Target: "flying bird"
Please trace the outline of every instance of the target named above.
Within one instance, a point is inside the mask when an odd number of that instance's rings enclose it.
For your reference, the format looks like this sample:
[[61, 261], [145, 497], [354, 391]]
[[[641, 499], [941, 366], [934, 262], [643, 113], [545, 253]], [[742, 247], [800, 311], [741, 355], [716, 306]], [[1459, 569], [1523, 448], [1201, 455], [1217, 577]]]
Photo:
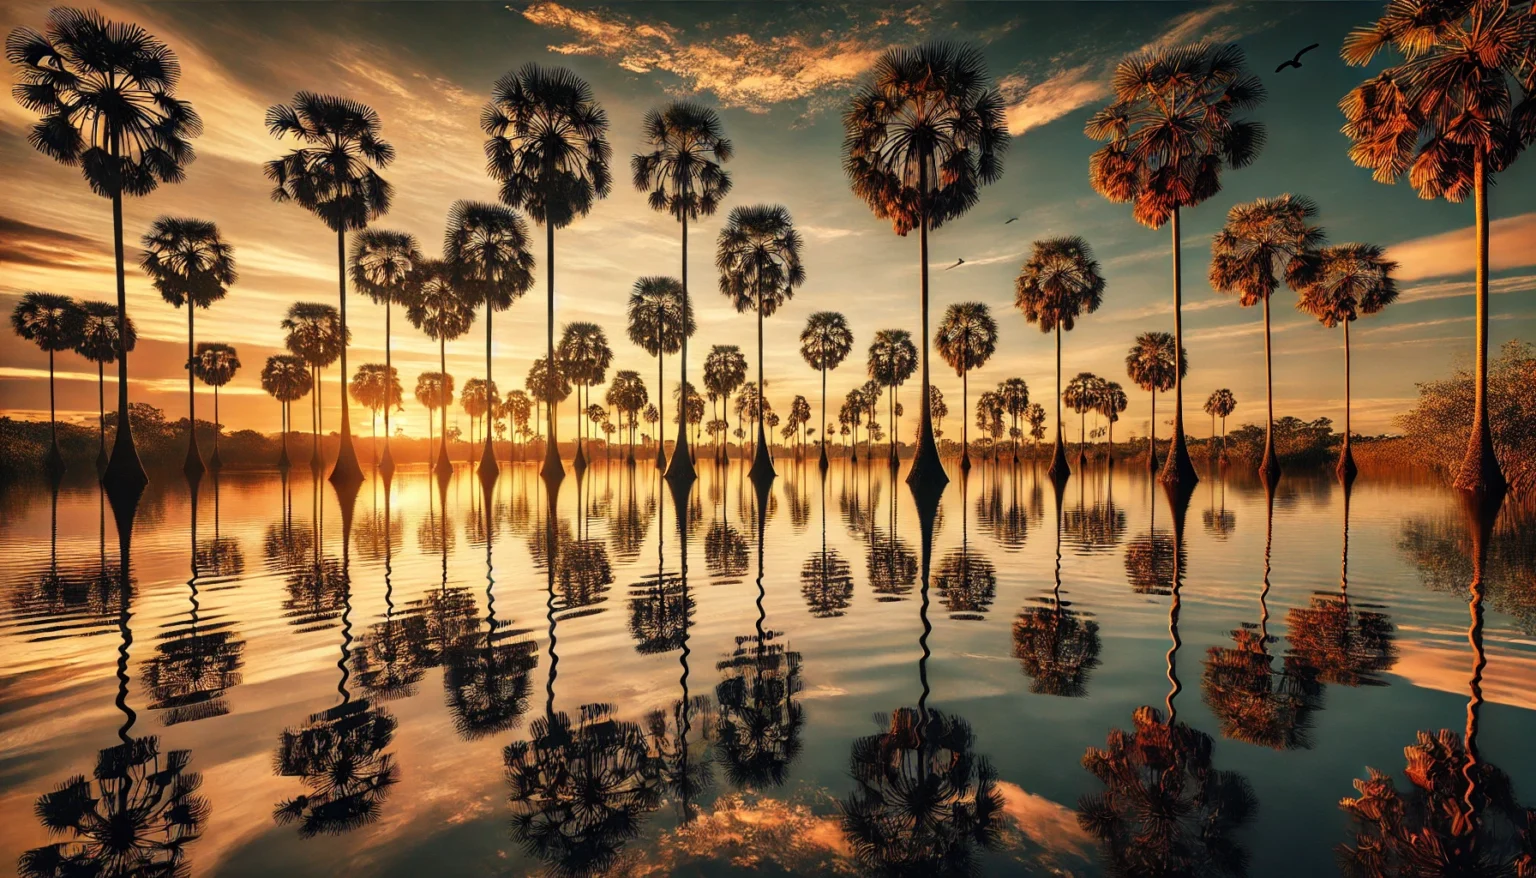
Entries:
[[943, 270], [949, 270], [964, 264], [965, 260], [962, 258], [958, 258], [956, 263]]
[[1274, 71], [1278, 73], [1289, 67], [1293, 67], [1298, 69], [1302, 68], [1301, 59], [1303, 55], [1312, 50], [1318, 48], [1319, 44], [1315, 43], [1302, 49], [1296, 53], [1293, 59], [1282, 63]]
[[1010, 224], [1018, 220], [1019, 218], [1015, 216], [1010, 218], [1006, 220], [1004, 224]]

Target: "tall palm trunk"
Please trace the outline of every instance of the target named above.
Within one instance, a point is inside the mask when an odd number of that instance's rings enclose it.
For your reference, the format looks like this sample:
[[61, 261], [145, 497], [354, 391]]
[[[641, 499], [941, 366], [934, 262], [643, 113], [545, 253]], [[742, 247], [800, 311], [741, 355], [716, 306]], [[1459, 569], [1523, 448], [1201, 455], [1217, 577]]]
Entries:
[[[750, 474], [755, 479], [771, 479], [776, 475], [770, 454], [765, 447], [765, 418], [759, 414], [757, 430], [756, 448]], [[764, 336], [763, 329], [763, 303], [761, 273], [759, 270], [755, 284], [757, 338], [757, 380], [760, 399], [765, 396], [763, 357]]]
[[221, 466], [221, 461], [219, 453], [219, 442], [221, 430], [221, 425], [219, 413], [219, 395], [220, 385], [215, 383], [214, 388], [215, 397], [214, 402], [215, 406], [214, 411], [215, 416], [214, 421], [214, 450], [211, 460], [211, 464], [214, 469], [219, 469]]
[[[128, 387], [128, 353], [125, 345], [129, 336], [126, 294], [122, 193], [119, 186], [112, 194], [112, 203], [119, 345], [117, 353], [118, 375], [118, 418], [113, 450], [103, 480], [110, 490], [126, 495], [140, 492], [148, 479], [134, 445], [129, 414]], [[112, 132], [109, 137], [109, 152], [115, 166], [118, 159], [118, 133]]]
[[657, 423], [657, 446], [656, 469], [665, 471], [667, 462], [664, 451], [664, 442], [661, 437], [661, 432], [664, 428], [664, 353], [660, 352], [661, 337], [662, 327], [658, 321], [657, 333], [658, 347], [658, 364], [657, 409], [659, 417]]
[[1264, 482], [1273, 487], [1280, 478], [1280, 468], [1273, 443], [1273, 427], [1274, 423], [1272, 373], [1270, 301], [1268, 296], [1264, 297], [1264, 330], [1266, 377], [1266, 399], [1267, 409], [1266, 432], [1266, 443], [1263, 457], [1259, 470], [1259, 475]]
[[[555, 226], [546, 218], [547, 311], [546, 318], [546, 380], [552, 384], [557, 365], [553, 339], [555, 312]], [[545, 450], [545, 459], [541, 472], [545, 480], [556, 481], [563, 479], [564, 470], [559, 453], [557, 435], [557, 405], [550, 388], [546, 388], [546, 395], [550, 397], [547, 404], [547, 421], [548, 437]]]
[[1351, 420], [1352, 398], [1351, 352], [1349, 328], [1352, 321], [1345, 319], [1344, 324], [1344, 333], [1346, 396], [1345, 426], [1342, 451], [1336, 469], [1338, 478], [1347, 485], [1355, 478], [1357, 471], [1351, 452]]
[[433, 408], [429, 407], [428, 427], [429, 429], [429, 442], [427, 459], [429, 462], [433, 460], [433, 451], [435, 443], [435, 439], [433, 421]]
[[[930, 402], [930, 395], [928, 226], [925, 207], [920, 220], [920, 307], [921, 313], [919, 347], [922, 384], [922, 398], [920, 402], [920, 430], [913, 463], [907, 478], [908, 485], [928, 491], [940, 492], [949, 480], [941, 462], [933, 432]], [[919, 190], [926, 201], [927, 193], [929, 157], [924, 155], [919, 166]], [[897, 460], [895, 453], [897, 438], [893, 430], [892, 440], [893, 461]]]
[[1154, 388], [1151, 393], [1151, 417], [1149, 433], [1149, 450], [1148, 465], [1149, 471], [1155, 472], [1158, 468], [1158, 463], [1156, 455], [1155, 435], [1156, 419], [1156, 389]]
[[279, 469], [285, 469], [289, 466], [288, 440], [290, 417], [290, 403], [285, 400], [280, 402], [281, 444], [281, 451], [279, 461]]
[[[686, 409], [687, 403], [686, 390], [680, 390], [681, 399], [679, 412], [677, 437], [672, 458], [665, 474], [668, 479], [678, 484], [689, 484], [697, 477], [688, 441]], [[686, 211], [681, 218], [682, 245], [681, 282], [683, 305], [683, 325], [680, 330], [682, 339], [680, 349], [680, 388], [687, 388], [687, 366], [688, 336], [686, 322], [689, 312], [688, 267], [688, 225]], [[687, 188], [685, 184], [684, 189], [685, 203], [687, 199]], [[665, 423], [663, 418], [660, 429], [665, 430]]]
[[320, 371], [319, 367], [311, 366], [312, 385], [314, 392], [311, 402], [312, 442], [311, 470], [317, 471], [321, 467], [322, 459], [320, 437], [320, 424], [322, 387], [320, 381]]
[[394, 465], [391, 449], [390, 406], [391, 408], [390, 392], [393, 382], [394, 372], [392, 366], [391, 322], [392, 304], [392, 293], [386, 299], [386, 325], [385, 329], [386, 381], [384, 413], [385, 434], [386, 438], [384, 451], [379, 466], [387, 475], [393, 471]]
[[827, 436], [826, 432], [828, 424], [826, 413], [826, 368], [824, 364], [821, 370], [821, 423], [823, 431], [820, 443], [819, 467], [824, 470], [829, 466], [827, 451]]
[[105, 445], [104, 405], [104, 363], [98, 360], [98, 447], [97, 470], [99, 478], [105, 473], [108, 461]]
[[439, 434], [441, 438], [438, 457], [436, 464], [436, 470], [439, 475], [446, 478], [452, 471], [452, 465], [449, 458], [446, 416], [449, 405], [447, 396], [446, 347], [445, 339], [440, 338], [440, 374], [441, 378], [440, 387], [440, 427]]
[[1457, 489], [1490, 497], [1502, 497], [1507, 485], [1496, 456], [1487, 411], [1488, 334], [1489, 310], [1488, 270], [1489, 258], [1488, 227], [1488, 202], [1486, 157], [1480, 148], [1474, 152], [1474, 189], [1476, 201], [1476, 358], [1474, 419], [1466, 453], [1454, 484]]
[[480, 478], [495, 478], [500, 471], [495, 456], [489, 418], [493, 415], [492, 408], [491, 380], [492, 370], [492, 318], [494, 310], [487, 296], [486, 307], [486, 373], [485, 396], [487, 405], [486, 424], [484, 431], [484, 448], [479, 469]]
[[963, 471], [967, 471], [972, 467], [969, 455], [968, 434], [968, 426], [969, 420], [967, 416], [969, 411], [968, 404], [968, 368], [962, 371], [962, 407], [961, 411], [962, 429], [962, 456], [961, 467]]
[[348, 381], [347, 352], [349, 341], [347, 318], [347, 306], [345, 261], [345, 231], [337, 231], [338, 253], [339, 313], [341, 325], [342, 340], [340, 358], [340, 394], [341, 420], [338, 455], [329, 479], [334, 484], [356, 485], [362, 482], [362, 472], [358, 463], [350, 432], [350, 420], [346, 386]]
[[1183, 424], [1182, 376], [1183, 366], [1181, 287], [1180, 210], [1176, 206], [1172, 212], [1171, 227], [1173, 258], [1173, 278], [1175, 337], [1175, 399], [1174, 430], [1170, 452], [1159, 479], [1166, 485], [1181, 489], [1192, 487], [1199, 480], [1188, 453]]
[[55, 352], [49, 349], [50, 433], [50, 449], [47, 456], [47, 467], [50, 472], [56, 474], [63, 473], [63, 459], [58, 445], [55, 394]]
[[190, 294], [186, 299], [188, 318], [187, 357], [185, 365], [187, 373], [189, 402], [188, 425], [188, 443], [183, 470], [190, 477], [195, 477], [204, 472], [205, 468], [197, 443], [195, 407], [195, 371], [193, 366], [195, 338], [194, 322], [195, 306]]
[[1062, 396], [1061, 329], [1059, 322], [1055, 327], [1056, 371], [1055, 412], [1056, 436], [1052, 462], [1047, 473], [1054, 482], [1064, 482], [1070, 475], [1070, 470], [1065, 453], [1062, 426], [1061, 398]]

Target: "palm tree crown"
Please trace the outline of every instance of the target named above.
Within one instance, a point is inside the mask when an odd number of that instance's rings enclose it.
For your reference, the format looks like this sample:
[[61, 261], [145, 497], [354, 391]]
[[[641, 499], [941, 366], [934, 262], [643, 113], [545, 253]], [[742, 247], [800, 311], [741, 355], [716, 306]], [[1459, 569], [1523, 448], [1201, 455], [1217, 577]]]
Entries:
[[818, 370], [835, 370], [851, 352], [853, 336], [845, 316], [839, 312], [820, 311], [812, 313], [800, 335], [800, 352], [802, 357], [811, 368]]
[[354, 400], [375, 412], [400, 406], [403, 400], [403, 390], [396, 370], [379, 363], [366, 363], [359, 366], [351, 380], [349, 391]]
[[1148, 332], [1138, 335], [1126, 358], [1127, 374], [1141, 389], [1152, 392], [1166, 392], [1174, 387], [1177, 367], [1179, 373], [1187, 374], [1187, 353], [1180, 350], [1176, 366], [1174, 336], [1165, 332]]
[[908, 330], [878, 330], [868, 352], [868, 375], [883, 387], [897, 387], [911, 377], [917, 366], [917, 353]]
[[633, 155], [631, 165], [635, 189], [647, 193], [652, 210], [668, 213], [680, 221], [713, 214], [731, 187], [731, 177], [720, 165], [733, 157], [733, 149], [714, 110], [692, 101], [676, 101], [661, 109], [648, 111], [642, 123], [642, 137], [651, 151]]
[[1096, 311], [1102, 302], [1105, 281], [1090, 246], [1081, 237], [1071, 236], [1034, 241], [1031, 256], [1022, 268], [1015, 285], [1015, 304], [1030, 323], [1038, 324], [1042, 332], [1051, 332], [1059, 328], [1070, 332], [1079, 316]]
[[595, 323], [584, 321], [577, 321], [565, 325], [557, 351], [557, 356], [563, 370], [569, 380], [584, 385], [602, 384], [606, 379], [606, 373], [613, 361], [613, 352], [601, 327]]
[[589, 212], [597, 199], [608, 196], [611, 186], [609, 165], [611, 150], [606, 138], [608, 119], [593, 97], [589, 84], [564, 67], [543, 67], [531, 63], [496, 80], [490, 101], [481, 112], [481, 127], [489, 136], [485, 146], [488, 172], [500, 183], [500, 200], [514, 208], [523, 208], [535, 222], [562, 229]]
[[627, 301], [628, 338], [652, 356], [675, 353], [680, 350], [684, 336], [692, 334], [696, 328], [691, 302], [685, 307], [680, 282], [670, 277], [650, 276], [637, 280]]
[[292, 305], [279, 325], [286, 333], [285, 346], [312, 368], [325, 368], [336, 361], [344, 344], [350, 341], [350, 330], [344, 339], [339, 313], [334, 306], [321, 303], [298, 302]]
[[780, 205], [757, 205], [733, 208], [718, 238], [716, 264], [720, 274], [719, 285], [721, 293], [730, 299], [738, 312], [760, 310], [763, 317], [772, 316], [783, 303], [793, 296], [794, 288], [804, 283], [805, 274], [800, 257], [801, 239], [787, 210]]
[[301, 399], [313, 389], [313, 378], [308, 366], [299, 356], [278, 354], [269, 357], [262, 369], [260, 378], [262, 389], [280, 402], [287, 403]]
[[228, 288], [237, 278], [232, 250], [214, 223], [203, 220], [174, 217], [161, 217], [155, 221], [143, 238], [144, 249], [140, 264], [165, 301], [177, 307], [188, 305], [206, 309], [226, 295]]
[[[79, 304], [82, 317], [81, 326], [74, 351], [88, 360], [100, 364], [113, 363], [121, 348], [131, 352], [136, 346], [136, 330], [131, 320], [120, 321], [116, 306], [106, 302], [87, 301]], [[126, 328], [126, 337], [120, 333]]]
[[355, 288], [376, 303], [387, 305], [408, 302], [421, 281], [418, 271], [424, 258], [413, 235], [401, 232], [372, 228], [364, 230], [354, 237], [350, 254], [351, 278]]
[[407, 319], [418, 329], [439, 342], [454, 340], [464, 335], [473, 324], [477, 302], [453, 281], [450, 269], [443, 262], [431, 261], [422, 267], [423, 277], [421, 286], [415, 297], [407, 304]]
[[940, 354], [959, 376], [986, 363], [997, 349], [998, 327], [987, 306], [979, 302], [962, 302], [949, 305], [935, 335], [934, 344]]
[[1266, 94], [1260, 80], [1246, 71], [1243, 52], [1236, 46], [1200, 43], [1135, 54], [1119, 62], [1113, 77], [1114, 101], [1091, 116], [1084, 131], [1090, 138], [1107, 142], [1090, 159], [1090, 181], [1095, 190], [1114, 203], [1132, 202], [1135, 219], [1150, 228], [1161, 228], [1179, 208], [1197, 204], [1219, 192], [1222, 167], [1241, 168], [1252, 162], [1264, 141], [1264, 126], [1238, 117], [1262, 102]]
[[902, 236], [921, 225], [933, 230], [963, 214], [979, 200], [979, 188], [1002, 177], [1002, 157], [1009, 145], [1002, 96], [990, 82], [982, 53], [974, 46], [932, 41], [916, 47], [889, 49], [876, 63], [871, 80], [856, 95], [844, 115], [844, 169], [857, 196], [865, 200], [877, 217], [891, 220], [894, 230]]
[[18, 303], [11, 313], [12, 328], [20, 338], [34, 343], [42, 351], [51, 353], [72, 350], [80, 340], [84, 322], [84, 312], [71, 297], [43, 292], [27, 292]]
[[1214, 417], [1223, 418], [1229, 417], [1236, 408], [1237, 402], [1234, 395], [1230, 389], [1222, 388], [1212, 392], [1203, 409]]
[[188, 140], [201, 134], [202, 123], [190, 104], [173, 96], [181, 75], [176, 53], [135, 24], [108, 21], [95, 12], [64, 8], [51, 10], [45, 33], [19, 27], [6, 38], [6, 58], [19, 68], [13, 94], [22, 106], [43, 116], [27, 135], [33, 148], [64, 165], [79, 166], [91, 189], [103, 197], [150, 194], [161, 182], [178, 183], [195, 154]]
[[450, 209], [444, 241], [444, 263], [452, 278], [453, 285], [472, 300], [497, 311], [506, 310], [529, 289], [533, 281], [534, 258], [530, 252], [527, 228], [521, 217], [505, 206], [489, 203], [459, 200]]
[[707, 356], [704, 363], [704, 383], [706, 390], [710, 393], [723, 398], [734, 394], [746, 380], [748, 363], [745, 356], [737, 345], [715, 345]]
[[1231, 207], [1222, 230], [1213, 237], [1209, 281], [1215, 292], [1239, 294], [1242, 307], [1249, 307], [1268, 299], [1278, 287], [1282, 277], [1293, 289], [1300, 289], [1316, 266], [1316, 251], [1323, 241], [1322, 229], [1310, 222], [1317, 215], [1317, 206], [1309, 199], [1286, 194], [1273, 199], [1263, 198]]
[[548, 367], [548, 361], [544, 358], [537, 358], [532, 363], [525, 381], [526, 390], [532, 398], [546, 405], [552, 402], [557, 403], [567, 398], [571, 392], [570, 377], [565, 372], [557, 358], [555, 368], [552, 373]]
[[225, 386], [231, 381], [241, 366], [236, 348], [226, 343], [218, 342], [198, 342], [192, 366], [196, 378], [208, 386], [217, 387]]
[[1325, 326], [1331, 328], [1341, 323], [1353, 321], [1361, 314], [1373, 314], [1395, 301], [1399, 293], [1393, 275], [1399, 264], [1386, 258], [1384, 248], [1378, 245], [1350, 243], [1322, 248], [1319, 252], [1317, 270], [1300, 290], [1298, 309], [1315, 317]]
[[432, 371], [420, 373], [414, 392], [414, 396], [418, 403], [429, 409], [447, 408], [454, 400], [455, 380], [453, 376], [443, 372]]
[[394, 148], [381, 138], [381, 119], [373, 109], [348, 98], [299, 91], [291, 104], [277, 104], [268, 109], [265, 122], [269, 132], [278, 139], [291, 138], [300, 145], [280, 158], [265, 163], [264, 172], [274, 184], [272, 199], [279, 202], [294, 201], [320, 218], [335, 233], [361, 229], [388, 211], [393, 189], [374, 169], [388, 166], [395, 157]]

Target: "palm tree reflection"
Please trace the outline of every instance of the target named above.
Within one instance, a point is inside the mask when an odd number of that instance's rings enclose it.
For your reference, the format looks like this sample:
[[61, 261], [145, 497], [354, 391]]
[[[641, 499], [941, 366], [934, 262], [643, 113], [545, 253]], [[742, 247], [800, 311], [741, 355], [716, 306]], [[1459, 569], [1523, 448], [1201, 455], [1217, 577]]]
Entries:
[[[893, 491], [885, 511], [886, 527], [883, 531], [878, 524], [871, 524], [868, 533], [867, 563], [870, 583], [878, 602], [890, 602], [904, 600], [917, 582], [918, 560], [906, 542], [900, 537], [897, 493]], [[877, 492], [873, 485], [874, 470], [870, 469], [871, 490], [870, 509], [877, 505]]]
[[821, 536], [821, 549], [806, 559], [801, 570], [801, 591], [808, 608], [814, 618], [841, 617], [852, 603], [854, 587], [851, 566], [835, 548], [829, 548], [827, 542], [827, 521], [826, 476], [823, 472], [821, 506], [822, 517]]
[[105, 539], [106, 496], [102, 492], [99, 502], [99, 561], [97, 565], [84, 564], [61, 572], [58, 561], [58, 483], [50, 486], [50, 546], [48, 567], [22, 576], [22, 586], [12, 591], [11, 604], [15, 622], [30, 634], [28, 641], [35, 642], [70, 636], [87, 636], [108, 631], [117, 618], [120, 605], [133, 598], [119, 593], [124, 582], [117, 564], [107, 559]]
[[1071, 603], [1062, 599], [1061, 580], [1061, 546], [1063, 527], [1062, 501], [1065, 482], [1055, 481], [1053, 485], [1056, 496], [1056, 539], [1053, 592], [1049, 598], [1036, 598], [1036, 605], [1027, 607], [1020, 612], [1013, 625], [1014, 656], [1019, 659], [1023, 670], [1032, 680], [1031, 691], [1038, 694], [1077, 698], [1087, 696], [1088, 675], [1099, 666], [1102, 646], [1098, 623], [1069, 608]]
[[427, 647], [429, 640], [425, 617], [416, 613], [396, 614], [394, 595], [393, 551], [400, 543], [394, 532], [398, 524], [402, 530], [404, 522], [392, 515], [391, 501], [392, 477], [386, 473], [383, 478], [384, 512], [371, 520], [382, 525], [375, 544], [383, 552], [386, 614], [384, 619], [370, 626], [359, 639], [359, 647], [354, 657], [358, 682], [373, 698], [389, 700], [413, 696], [430, 662]]
[[1357, 797], [1341, 799], [1340, 806], [1353, 820], [1354, 839], [1338, 848], [1340, 865], [1347, 874], [1366, 876], [1430, 875], [1523, 876], [1536, 873], [1536, 810], [1519, 804], [1511, 778], [1500, 768], [1482, 759], [1477, 742], [1483, 698], [1481, 684], [1486, 662], [1483, 640], [1483, 583], [1496, 505], [1471, 509], [1470, 587], [1468, 639], [1473, 658], [1464, 736], [1446, 728], [1437, 732], [1419, 731], [1415, 742], [1404, 749], [1408, 790], [1399, 791], [1390, 776], [1372, 768], [1367, 778], [1354, 781]]
[[969, 480], [968, 471], [962, 470], [960, 479], [962, 496], [960, 507], [962, 522], [962, 537], [960, 550], [949, 553], [940, 561], [932, 577], [940, 598], [953, 620], [982, 621], [995, 598], [997, 579], [996, 569], [985, 555], [972, 553], [968, 540], [968, 514], [966, 496]]
[[1186, 560], [1182, 542], [1176, 542], [1168, 532], [1157, 530], [1155, 522], [1156, 499], [1149, 504], [1149, 527], [1147, 532], [1132, 539], [1127, 545], [1124, 561], [1128, 582], [1137, 594], [1166, 596], [1174, 593], [1175, 584], [1175, 572], [1183, 566]]
[[991, 478], [984, 481], [982, 490], [975, 506], [975, 512], [978, 523], [989, 532], [998, 545], [1008, 551], [1018, 551], [1024, 547], [1028, 534], [1028, 516], [1018, 497], [1018, 486], [1020, 475], [1016, 470], [1011, 470], [1008, 475], [1009, 495], [1005, 504], [1002, 490], [998, 482], [999, 472], [994, 468]]
[[1112, 491], [1113, 479], [1108, 479], [1110, 488], [1104, 501], [1086, 505], [1082, 497], [1083, 479], [1079, 484], [1079, 499], [1076, 507], [1065, 511], [1063, 517], [1063, 528], [1071, 544], [1075, 546], [1079, 554], [1099, 554], [1111, 552], [1123, 539], [1126, 528], [1126, 513], [1114, 504]]
[[[1226, 471], [1224, 467], [1216, 466], [1217, 476], [1208, 482], [1210, 490], [1211, 504], [1201, 513], [1205, 530], [1215, 538], [1224, 541], [1235, 531], [1235, 513], [1225, 507], [1225, 485]], [[1220, 482], [1220, 500], [1218, 506], [1216, 500], [1217, 486]]]

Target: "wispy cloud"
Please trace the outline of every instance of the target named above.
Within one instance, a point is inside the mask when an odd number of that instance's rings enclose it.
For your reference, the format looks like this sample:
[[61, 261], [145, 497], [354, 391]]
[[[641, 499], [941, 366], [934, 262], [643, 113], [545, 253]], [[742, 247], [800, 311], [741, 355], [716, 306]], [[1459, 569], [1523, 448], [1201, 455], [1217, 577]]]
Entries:
[[[1388, 256], [1399, 263], [1398, 279], [1411, 280], [1469, 274], [1475, 271], [1475, 228], [1469, 227], [1410, 240], [1388, 248]], [[1536, 265], [1536, 211], [1491, 222], [1489, 230], [1490, 269], [1497, 271]]]
[[29, 223], [0, 214], [0, 265], [40, 267], [66, 267], [102, 271], [111, 270], [112, 262], [103, 256], [104, 247], [101, 242], [91, 237]]
[[[1010, 133], [1018, 137], [1033, 128], [1040, 127], [1109, 96], [1111, 79], [1119, 54], [1106, 59], [1100, 50], [1073, 53], [1070, 59], [1078, 62], [1059, 67], [1038, 81], [1020, 74], [1007, 75], [999, 82], [1008, 103], [1006, 118]], [[1197, 39], [1227, 42], [1243, 35], [1235, 25], [1216, 23], [1237, 8], [1237, 4], [1221, 3], [1185, 13], [1175, 18], [1151, 41], [1139, 47], [1139, 51], [1147, 52]]]
[[[1399, 303], [1418, 302], [1474, 295], [1476, 283], [1469, 281], [1445, 281], [1416, 285], [1400, 290]], [[1536, 291], [1536, 275], [1527, 274], [1489, 280], [1490, 293], [1495, 295]]]
[[674, 93], [712, 93], [726, 106], [761, 112], [776, 104], [806, 100], [810, 112], [824, 108], [830, 95], [845, 92], [874, 64], [880, 53], [897, 39], [895, 31], [911, 29], [913, 19], [878, 15], [868, 22], [852, 21], [839, 29], [768, 36], [744, 32], [703, 34], [695, 39], [681, 28], [663, 21], [647, 21], [631, 15], [603, 10], [578, 10], [553, 2], [542, 2], [520, 10], [523, 17], [539, 26], [569, 33], [573, 39], [547, 47], [554, 53], [612, 58], [621, 68], [640, 75], [660, 71], [677, 77]]

